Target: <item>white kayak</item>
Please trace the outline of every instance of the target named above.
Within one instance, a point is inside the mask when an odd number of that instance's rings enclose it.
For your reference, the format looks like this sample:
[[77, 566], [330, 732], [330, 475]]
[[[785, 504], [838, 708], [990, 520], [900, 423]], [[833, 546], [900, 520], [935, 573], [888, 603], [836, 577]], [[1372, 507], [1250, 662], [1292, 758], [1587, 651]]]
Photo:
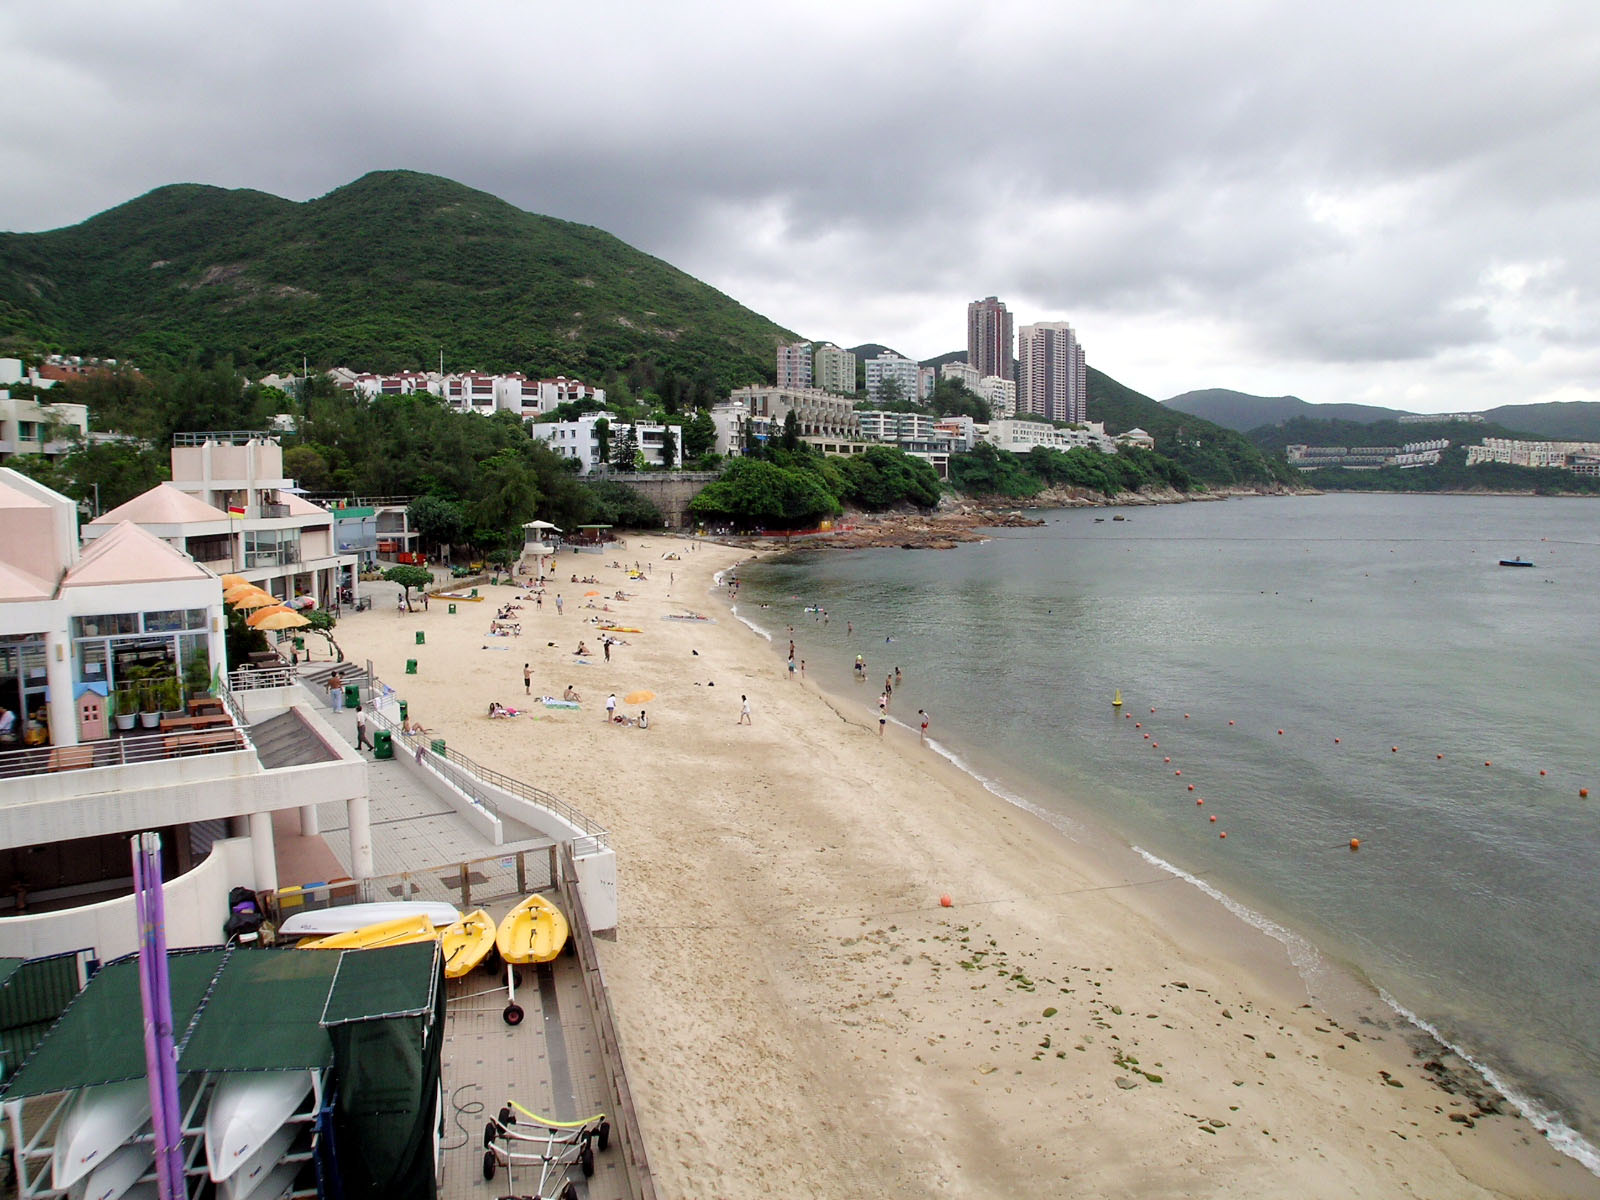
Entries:
[[391, 901], [352, 904], [338, 907], [299, 912], [286, 918], [279, 927], [279, 935], [290, 938], [326, 936], [353, 931], [373, 925], [425, 914], [439, 927], [451, 926], [461, 919], [461, 912], [449, 903], [430, 901]]
[[151, 1103], [147, 1079], [137, 1079], [83, 1088], [69, 1103], [70, 1107], [58, 1127], [52, 1154], [52, 1186], [58, 1190], [66, 1190], [108, 1159], [151, 1118]]
[[289, 1121], [315, 1086], [320, 1103], [318, 1072], [304, 1070], [227, 1073], [213, 1091], [205, 1119], [204, 1140], [210, 1179], [219, 1183], [231, 1177]]
[[[282, 1160], [289, 1150], [299, 1130], [296, 1124], [284, 1124], [232, 1174], [217, 1187], [217, 1200], [251, 1200], [283, 1165]], [[293, 1168], [299, 1164], [286, 1164]], [[294, 1177], [292, 1168], [289, 1177]]]
[[82, 1200], [122, 1200], [140, 1178], [154, 1169], [154, 1152], [151, 1143], [124, 1144], [90, 1172], [82, 1196]]
[[305, 1161], [298, 1161], [280, 1164], [268, 1174], [260, 1186], [250, 1193], [251, 1200], [282, 1200], [291, 1193], [294, 1181]]

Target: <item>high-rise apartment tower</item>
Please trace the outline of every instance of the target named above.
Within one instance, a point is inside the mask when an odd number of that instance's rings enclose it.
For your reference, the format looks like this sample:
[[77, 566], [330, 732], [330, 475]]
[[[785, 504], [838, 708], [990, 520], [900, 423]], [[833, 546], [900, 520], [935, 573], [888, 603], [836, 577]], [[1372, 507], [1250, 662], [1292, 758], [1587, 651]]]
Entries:
[[1008, 380], [1013, 378], [1013, 320], [1005, 305], [993, 296], [972, 302], [968, 305], [968, 363], [978, 371], [979, 377], [992, 375]]
[[1022, 327], [1018, 336], [1018, 373], [1016, 407], [1019, 414], [1028, 413], [1048, 420], [1081, 423], [1087, 421], [1086, 363], [1084, 353], [1070, 325], [1065, 322], [1044, 322]]
[[806, 341], [792, 344], [779, 344], [776, 354], [776, 368], [777, 388], [808, 388], [812, 386], [812, 365], [811, 344]]

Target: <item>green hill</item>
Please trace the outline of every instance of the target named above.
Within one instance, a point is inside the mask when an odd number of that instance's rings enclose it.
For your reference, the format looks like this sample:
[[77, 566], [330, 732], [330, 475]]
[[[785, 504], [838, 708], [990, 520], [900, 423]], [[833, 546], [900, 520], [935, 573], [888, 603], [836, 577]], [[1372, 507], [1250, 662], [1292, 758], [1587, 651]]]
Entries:
[[1483, 414], [1487, 421], [1522, 430], [1540, 439], [1559, 440], [1600, 441], [1600, 402], [1568, 401], [1503, 406], [1487, 410]]
[[[1224, 389], [1208, 389], [1182, 393], [1163, 402], [1168, 407], [1197, 415], [1237, 431], [1251, 433], [1265, 426], [1334, 422], [1344, 425], [1392, 423], [1407, 412], [1381, 407], [1346, 403], [1312, 404], [1293, 396], [1261, 397]], [[1482, 412], [1486, 422], [1503, 429], [1519, 430], [1524, 438], [1563, 440], [1600, 440], [1600, 402], [1550, 402], [1506, 405]], [[1439, 436], [1475, 441], [1481, 436], [1512, 436], [1504, 433], [1486, 432], [1486, 426], [1456, 422], [1439, 422], [1450, 427], [1451, 432], [1422, 435], [1414, 431], [1422, 426], [1405, 426], [1410, 432], [1401, 442]], [[1395, 443], [1393, 436], [1376, 436], [1357, 442], [1346, 433], [1336, 436], [1327, 432], [1311, 437], [1289, 436], [1277, 443], [1300, 441], [1374, 445]], [[1264, 439], [1252, 436], [1261, 445]]]
[[1104, 422], [1108, 433], [1121, 433], [1137, 427], [1154, 436], [1156, 451], [1178, 462], [1194, 477], [1213, 486], [1302, 485], [1299, 473], [1290, 468], [1280, 455], [1269, 454], [1251, 443], [1242, 433], [1162, 404], [1123, 385], [1092, 367], [1087, 369], [1089, 419]]
[[1239, 432], [1248, 432], [1262, 425], [1277, 424], [1298, 418], [1311, 418], [1358, 422], [1392, 420], [1401, 414], [1397, 410], [1357, 404], [1311, 404], [1295, 396], [1262, 397], [1225, 389], [1204, 389], [1180, 394], [1163, 402], [1167, 407], [1198, 416]]
[[525, 212], [493, 196], [441, 178], [405, 171], [374, 172], [315, 200], [299, 203], [253, 191], [186, 185], [165, 186], [71, 227], [43, 233], [0, 234], [0, 337], [13, 343], [119, 357], [147, 367], [230, 357], [241, 369], [297, 371], [304, 356], [315, 367], [426, 368], [444, 356], [447, 369], [520, 370], [597, 378], [640, 361], [725, 388], [774, 377], [773, 345], [796, 336], [698, 280], [598, 229]]

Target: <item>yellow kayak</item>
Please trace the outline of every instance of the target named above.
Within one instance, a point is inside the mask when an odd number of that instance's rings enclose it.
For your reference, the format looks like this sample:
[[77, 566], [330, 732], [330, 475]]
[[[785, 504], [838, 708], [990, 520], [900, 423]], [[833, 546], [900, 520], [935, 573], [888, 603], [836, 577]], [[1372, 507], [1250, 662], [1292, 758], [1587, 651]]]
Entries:
[[440, 932], [427, 915], [419, 914], [367, 926], [351, 931], [300, 942], [300, 949], [353, 950], [404, 945], [439, 939]]
[[481, 909], [465, 915], [457, 922], [443, 929], [440, 933], [446, 973], [447, 978], [459, 978], [469, 973], [481, 963], [495, 943], [496, 925], [488, 913]]
[[569, 925], [563, 913], [550, 901], [536, 894], [528, 897], [509, 912], [499, 925], [496, 936], [496, 944], [501, 956], [509, 964], [552, 962], [561, 952], [569, 936]]

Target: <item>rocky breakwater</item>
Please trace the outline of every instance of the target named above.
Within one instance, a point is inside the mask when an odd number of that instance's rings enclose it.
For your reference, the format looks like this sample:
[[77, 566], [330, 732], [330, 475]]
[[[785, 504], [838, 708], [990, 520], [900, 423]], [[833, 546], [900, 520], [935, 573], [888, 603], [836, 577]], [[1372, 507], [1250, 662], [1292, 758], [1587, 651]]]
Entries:
[[904, 514], [900, 513], [859, 517], [853, 526], [818, 542], [831, 548], [846, 549], [876, 548], [949, 549], [959, 543], [981, 541], [985, 538], [984, 529], [996, 527], [1030, 527], [1044, 525], [1043, 521], [1015, 511], [994, 511], [972, 507], [949, 512]]

